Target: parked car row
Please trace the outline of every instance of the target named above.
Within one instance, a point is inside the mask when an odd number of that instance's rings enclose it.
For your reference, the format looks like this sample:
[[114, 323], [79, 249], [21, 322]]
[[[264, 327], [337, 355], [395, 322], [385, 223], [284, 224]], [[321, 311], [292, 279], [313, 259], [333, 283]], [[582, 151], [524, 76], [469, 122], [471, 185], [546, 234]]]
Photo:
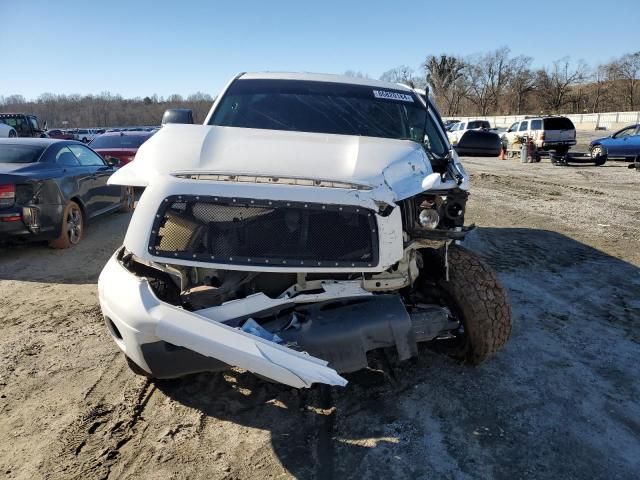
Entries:
[[106, 129], [42, 129], [37, 116], [17, 113], [1, 113], [0, 118], [0, 242], [14, 239], [47, 240], [52, 248], [68, 248], [80, 242], [87, 221], [96, 216], [116, 210], [130, 211], [134, 204], [134, 193], [132, 187], [109, 186], [106, 181], [119, 168], [134, 160], [138, 148], [157, 131], [150, 127], [128, 128], [124, 131], [106, 133]]
[[81, 242], [87, 220], [115, 210], [130, 211], [134, 204], [134, 193], [132, 187], [111, 186], [107, 184], [108, 179], [116, 170], [114, 162], [108, 162], [90, 148], [79, 142], [70, 140], [10, 138], [0, 140], [0, 239], [25, 238], [36, 240], [48, 240], [52, 248], [68, 248]]

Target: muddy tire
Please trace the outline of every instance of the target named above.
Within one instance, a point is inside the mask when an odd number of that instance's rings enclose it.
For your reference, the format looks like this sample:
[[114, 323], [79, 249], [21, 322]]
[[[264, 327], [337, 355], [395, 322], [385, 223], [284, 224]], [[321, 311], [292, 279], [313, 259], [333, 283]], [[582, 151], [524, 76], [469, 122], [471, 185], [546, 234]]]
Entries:
[[80, 207], [75, 201], [70, 201], [66, 206], [63, 212], [61, 228], [59, 237], [49, 242], [49, 247], [56, 249], [66, 249], [78, 244], [82, 239], [84, 232], [84, 217]]
[[451, 245], [448, 250], [449, 281], [444, 276], [436, 282], [445, 295], [446, 302], [456, 316], [462, 321], [463, 327], [461, 335], [456, 340], [452, 347], [446, 350], [450, 355], [473, 364], [479, 364], [497, 352], [507, 341], [510, 336], [512, 327], [512, 313], [506, 292], [492, 269], [473, 253], [459, 246]]
[[118, 211], [122, 213], [126, 213], [130, 212], [134, 210], [135, 202], [135, 196], [134, 187], [128, 186], [123, 188], [122, 196], [121, 198], [120, 207]]

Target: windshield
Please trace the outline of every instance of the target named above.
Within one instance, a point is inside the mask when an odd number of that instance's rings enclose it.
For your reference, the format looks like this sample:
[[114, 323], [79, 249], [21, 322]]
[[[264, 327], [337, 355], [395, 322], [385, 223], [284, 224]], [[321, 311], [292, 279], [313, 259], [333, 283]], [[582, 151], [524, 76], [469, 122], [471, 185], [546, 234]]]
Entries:
[[422, 143], [424, 139], [426, 110], [415, 95], [406, 91], [358, 85], [312, 81], [251, 79], [235, 81], [228, 89], [209, 122], [211, 125], [362, 136], [415, 140]]
[[10, 145], [3, 144], [5, 145], [0, 145], [0, 163], [33, 163], [37, 162], [45, 148], [46, 147], [8, 144]]
[[149, 137], [145, 135], [105, 135], [96, 137], [89, 145], [94, 149], [109, 148], [121, 148], [136, 149], [140, 147]]

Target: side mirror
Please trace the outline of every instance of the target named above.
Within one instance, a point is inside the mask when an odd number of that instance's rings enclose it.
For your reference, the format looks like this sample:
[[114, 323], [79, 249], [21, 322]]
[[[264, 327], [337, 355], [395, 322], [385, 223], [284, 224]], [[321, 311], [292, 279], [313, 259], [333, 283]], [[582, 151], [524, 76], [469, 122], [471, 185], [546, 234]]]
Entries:
[[194, 118], [193, 111], [190, 109], [175, 108], [177, 109], [167, 109], [164, 113], [161, 122], [162, 125], [169, 123], [192, 124], [194, 123]]

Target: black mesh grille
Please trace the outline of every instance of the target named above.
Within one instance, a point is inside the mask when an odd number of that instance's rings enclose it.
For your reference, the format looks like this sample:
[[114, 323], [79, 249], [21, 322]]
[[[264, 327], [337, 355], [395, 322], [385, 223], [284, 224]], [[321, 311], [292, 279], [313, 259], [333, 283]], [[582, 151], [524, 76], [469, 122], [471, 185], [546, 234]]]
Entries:
[[157, 215], [148, 249], [156, 256], [212, 261], [216, 263], [260, 265], [331, 267], [376, 266], [378, 259], [376, 216], [367, 209], [356, 207], [248, 199], [186, 196], [173, 196], [165, 200]]

